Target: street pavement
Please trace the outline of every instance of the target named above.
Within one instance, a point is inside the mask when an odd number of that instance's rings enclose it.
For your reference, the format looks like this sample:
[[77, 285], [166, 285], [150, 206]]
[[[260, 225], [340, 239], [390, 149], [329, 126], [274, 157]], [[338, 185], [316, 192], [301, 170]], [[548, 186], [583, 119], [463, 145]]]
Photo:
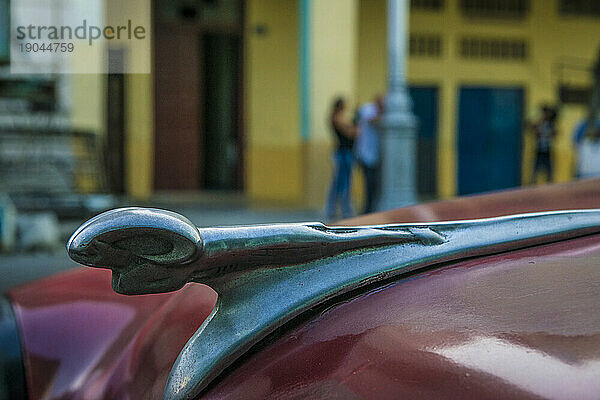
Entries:
[[[312, 210], [258, 207], [254, 207], [241, 200], [229, 199], [214, 201], [172, 200], [165, 198], [158, 198], [143, 206], [153, 206], [159, 208], [169, 209], [183, 214], [199, 227], [238, 225], [267, 223], [317, 221], [322, 220], [321, 215], [318, 211]], [[17, 252], [6, 254], [0, 254], [0, 291], [3, 293], [14, 286], [60, 272], [79, 267], [76, 263], [69, 259], [63, 245], [51, 251], [40, 251], [31, 253]], [[64, 244], [70, 235], [84, 220], [75, 220], [61, 221], [60, 230]], [[121, 206], [131, 205], [125, 203]]]

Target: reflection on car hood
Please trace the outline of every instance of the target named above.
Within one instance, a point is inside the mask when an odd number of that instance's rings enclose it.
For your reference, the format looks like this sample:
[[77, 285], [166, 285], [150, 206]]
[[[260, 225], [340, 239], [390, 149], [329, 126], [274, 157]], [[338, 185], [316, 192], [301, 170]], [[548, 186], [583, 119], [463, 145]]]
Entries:
[[600, 299], [600, 234], [517, 251], [454, 263], [442, 268], [411, 276], [383, 289], [377, 289], [329, 310], [309, 323], [285, 334], [272, 345], [253, 355], [205, 394], [204, 399], [315, 398], [376, 399], [406, 398], [462, 399], [503, 398], [536, 399], [597, 399], [600, 388], [600, 315], [597, 310]]
[[132, 297], [115, 294], [110, 287], [110, 272], [104, 270], [87, 269], [73, 271], [15, 289], [9, 292], [20, 327], [27, 375], [29, 398], [60, 399], [78, 398], [109, 399], [138, 399], [161, 398], [167, 377], [175, 359], [187, 341], [211, 312], [216, 302], [216, 293], [207, 286], [195, 284], [187, 286], [175, 293]]

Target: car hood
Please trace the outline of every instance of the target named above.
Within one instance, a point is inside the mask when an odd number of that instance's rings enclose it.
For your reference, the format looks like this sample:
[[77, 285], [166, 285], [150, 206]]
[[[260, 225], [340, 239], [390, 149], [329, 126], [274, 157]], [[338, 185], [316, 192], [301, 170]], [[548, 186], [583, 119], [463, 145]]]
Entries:
[[600, 179], [595, 178], [560, 184], [516, 189], [462, 197], [447, 200], [425, 203], [403, 208], [361, 216], [341, 221], [341, 225], [361, 225], [409, 222], [429, 222], [451, 220], [460, 220], [492, 217], [515, 214], [559, 210], [566, 210], [600, 208]]
[[[598, 235], [479, 259], [460, 262], [420, 274], [339, 307], [323, 316], [339, 315], [339, 321], [314, 322], [260, 352], [244, 358], [250, 360], [211, 386], [207, 397], [251, 398], [255, 385], [267, 385], [270, 390], [255, 392], [278, 396], [304, 390], [323, 390], [341, 383], [327, 374], [367, 376], [362, 371], [380, 375], [389, 368], [399, 371], [428, 368], [431, 357], [446, 360], [447, 364], [433, 363], [452, 372], [443, 378], [453, 382], [480, 372], [477, 368], [455, 367], [466, 360], [451, 357], [470, 352], [464, 343], [477, 342], [484, 348], [513, 343], [540, 343], [523, 349], [530, 349], [543, 358], [548, 354], [547, 345], [568, 346], [570, 337], [581, 336], [583, 341], [573, 340], [574, 347], [599, 346], [600, 323], [592, 319], [586, 331], [553, 332], [551, 325], [570, 326], [590, 319], [586, 308], [573, 311], [555, 283], [562, 282], [585, 285], [582, 298], [575, 289], [567, 292], [589, 307], [600, 302], [597, 286]], [[181, 350], [214, 308], [218, 294], [206, 285], [190, 284], [175, 293], [134, 296], [117, 295], [110, 287], [110, 271], [90, 268], [75, 270], [12, 289], [9, 294], [19, 324], [30, 399], [106, 399], [161, 398], [169, 372]], [[487, 217], [519, 212], [600, 207], [599, 180], [499, 193], [421, 205], [358, 218], [347, 223], [373, 224]], [[518, 323], [532, 318], [541, 321], [537, 329], [524, 329], [519, 325], [478, 325], [488, 320], [497, 321], [503, 318]], [[541, 303], [534, 314], [527, 300], [544, 293], [559, 294], [557, 302]], [[399, 312], [372, 300], [386, 293], [395, 293]], [[418, 376], [417, 389], [423, 390], [439, 372], [435, 368]], [[396, 359], [393, 364], [376, 363], [369, 367], [379, 353], [385, 358], [409, 357], [406, 365]], [[462, 321], [464, 330], [459, 332], [434, 325], [445, 321]], [[404, 382], [405, 390], [417, 377], [393, 373], [388, 379]], [[506, 273], [499, 273], [514, 254], [520, 255], [519, 268], [508, 268]], [[471, 307], [458, 317], [449, 306], [455, 301]], [[463, 282], [495, 278], [476, 291]], [[521, 300], [507, 303], [514, 285], [521, 285]], [[479, 318], [469, 317], [479, 312], [482, 304], [498, 307]], [[445, 354], [428, 351], [440, 340], [447, 344]], [[580, 364], [588, 362], [569, 349], [564, 356]], [[390, 392], [360, 392], [354, 387], [351, 392], [375, 398]], [[509, 273], [519, 278], [525, 270], [533, 273], [524, 279], [513, 278], [511, 286], [506, 286]], [[325, 340], [314, 329], [319, 326], [332, 334]], [[576, 263], [565, 258], [574, 248], [579, 255]], [[493, 296], [495, 287], [506, 287], [506, 296]], [[434, 333], [429, 343], [422, 325]], [[364, 354], [364, 358], [350, 359], [352, 354]], [[368, 379], [355, 385], [374, 385]], [[463, 331], [484, 333], [469, 336]], [[328, 366], [335, 369], [318, 372]], [[551, 363], [541, 368], [560, 365]], [[324, 378], [315, 380], [320, 373]], [[388, 354], [386, 349], [396, 349]]]
[[271, 345], [246, 356], [245, 362], [209, 388], [202, 399], [237, 400], [325, 398], [330, 399], [396, 399], [400, 398], [459, 399], [597, 399], [600, 392], [600, 315], [597, 311], [600, 300], [600, 234], [515, 251], [452, 263], [428, 271], [408, 276], [318, 311], [308, 323], [303, 323], [281, 335]]
[[212, 311], [218, 295], [208, 286], [197, 284], [188, 285], [178, 292], [164, 294], [137, 296], [125, 296], [114, 293], [110, 286], [110, 271], [95, 269], [78, 269], [10, 290], [8, 296], [12, 301], [16, 318], [19, 324], [29, 397], [33, 399], [108, 399], [161, 398], [169, 372], [181, 349]]

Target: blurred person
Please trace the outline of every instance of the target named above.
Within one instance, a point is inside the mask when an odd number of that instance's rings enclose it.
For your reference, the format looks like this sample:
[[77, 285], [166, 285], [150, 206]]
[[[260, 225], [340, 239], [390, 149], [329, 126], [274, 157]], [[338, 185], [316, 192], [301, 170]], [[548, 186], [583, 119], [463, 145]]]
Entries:
[[576, 178], [588, 178], [600, 176], [600, 120], [597, 120], [592, 129], [588, 131], [588, 119], [580, 121], [574, 130], [573, 139], [577, 153]]
[[376, 96], [373, 103], [366, 103], [359, 108], [357, 115], [357, 122], [360, 134], [358, 136], [355, 145], [355, 153], [364, 175], [365, 187], [365, 204], [363, 213], [370, 213], [375, 210], [376, 202], [379, 193], [380, 161], [380, 142], [379, 133], [376, 126], [383, 112], [383, 96]]
[[336, 209], [338, 200], [341, 204], [342, 217], [346, 218], [352, 216], [353, 214], [350, 198], [350, 191], [351, 175], [354, 158], [352, 151], [355, 139], [358, 133], [357, 127], [353, 124], [345, 120], [346, 103], [342, 97], [335, 98], [330, 116], [330, 122], [332, 130], [337, 142], [337, 147], [333, 154], [334, 166], [334, 173], [325, 208], [325, 215], [328, 220], [333, 220], [336, 215]]
[[532, 129], [536, 136], [536, 154], [533, 175], [534, 184], [537, 173], [543, 170], [546, 174], [548, 183], [552, 181], [552, 173], [551, 152], [552, 142], [556, 134], [556, 128], [555, 126], [557, 114], [556, 110], [549, 106], [545, 105], [541, 107], [542, 114], [539, 120], [531, 126]]
[[[582, 119], [575, 127], [573, 134], [573, 144], [577, 147], [582, 144], [583, 141], [586, 136], [587, 129], [588, 123], [588, 119]], [[597, 119], [595, 129], [597, 132], [600, 128], [600, 119]]]

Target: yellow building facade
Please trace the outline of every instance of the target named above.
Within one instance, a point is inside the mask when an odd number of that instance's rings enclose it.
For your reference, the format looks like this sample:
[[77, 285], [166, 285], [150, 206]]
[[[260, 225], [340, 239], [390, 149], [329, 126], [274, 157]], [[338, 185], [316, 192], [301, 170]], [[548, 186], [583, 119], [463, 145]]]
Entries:
[[[600, 41], [600, 17], [588, 15], [573, 15], [562, 13], [560, 0], [532, 0], [525, 3], [526, 11], [523, 16], [503, 15], [467, 15], [458, 0], [446, 0], [440, 9], [412, 8], [410, 19], [410, 35], [415, 36], [438, 36], [442, 39], [440, 57], [414, 56], [408, 59], [407, 77], [409, 84], [433, 85], [439, 88], [438, 153], [438, 195], [443, 198], [457, 195], [457, 124], [459, 90], [460, 86], [513, 87], [524, 88], [525, 120], [533, 121], [541, 104], [559, 105], [559, 117], [558, 136], [554, 146], [553, 159], [555, 166], [553, 180], [566, 181], [573, 177], [574, 151], [571, 138], [575, 124], [587, 114], [587, 104], [561, 104], [558, 95], [561, 84], [585, 87], [591, 84], [590, 74], [583, 70], [595, 62]], [[381, 91], [385, 84], [385, 57], [377, 56], [385, 51], [385, 8], [385, 1], [363, 1], [361, 5], [360, 33], [361, 41], [359, 67], [359, 90], [357, 95], [360, 102], [368, 100], [371, 93]], [[499, 58], [465, 59], [461, 54], [461, 39], [469, 38], [512, 39], [525, 43], [527, 54], [523, 59], [503, 59]], [[532, 181], [535, 145], [533, 138], [523, 129], [522, 178], [523, 183]]]
[[[332, 172], [331, 154], [334, 144], [327, 118], [333, 98], [341, 94], [355, 107], [386, 91], [386, 0], [246, 0], [243, 7], [243, 190], [249, 199], [261, 202], [318, 207], [323, 205]], [[573, 178], [574, 151], [571, 138], [573, 127], [588, 112], [586, 103], [561, 102], [560, 88], [585, 88], [591, 85], [591, 77], [587, 70], [595, 63], [600, 37], [600, 17], [565, 9], [562, 0], [527, 0], [505, 2], [513, 5], [504, 7], [502, 1], [476, 2], [459, 0], [413, 1], [409, 21], [411, 49], [406, 68], [408, 84], [435, 88], [437, 109], [434, 122], [436, 139], [435, 194], [442, 199], [459, 194], [458, 169], [459, 102], [461, 87], [519, 88], [523, 95], [523, 107], [520, 154], [521, 182], [531, 182], [535, 142], [524, 123], [535, 119], [540, 103], [559, 104], [559, 129], [553, 152], [555, 182]], [[138, 198], [149, 197], [154, 191], [153, 177], [154, 133], [153, 116], [154, 76], [132, 74], [126, 78], [126, 180], [127, 193]], [[86, 123], [102, 133], [101, 105], [74, 106], [73, 124]], [[90, 85], [101, 88], [101, 82], [77, 80], [73, 90]], [[361, 194], [360, 174], [355, 173], [354, 189], [358, 202]]]
[[[477, 16], [477, 10], [464, 10], [460, 0], [448, 0], [436, 2], [413, 2], [409, 24], [410, 36], [418, 43], [419, 38], [439, 38], [437, 51], [411, 54], [407, 63], [407, 84], [437, 87], [437, 195], [443, 199], [458, 194], [457, 169], [457, 128], [459, 89], [463, 87], [519, 87], [524, 93], [523, 121], [533, 121], [541, 104], [559, 105], [559, 126], [553, 154], [555, 182], [573, 178], [574, 151], [571, 138], [574, 125], [587, 114], [587, 104], [561, 104], [558, 94], [561, 86], [588, 87], [591, 83], [590, 74], [584, 69], [593, 66], [600, 41], [600, 20], [597, 16], [570, 14], [563, 11], [559, 0], [535, 0], [513, 4], [524, 4], [524, 12], [488, 9]], [[327, 122], [330, 103], [335, 95], [344, 95], [355, 105], [370, 101], [376, 93], [385, 93], [387, 63], [386, 50], [386, 0], [346, 0], [324, 1], [314, 0], [298, 4], [298, 10], [310, 14], [310, 24], [305, 34], [310, 42], [308, 84], [310, 88], [310, 130], [304, 138], [298, 121], [302, 106], [296, 104], [278, 118], [292, 123], [287, 130], [278, 129], [275, 134], [269, 127], [273, 113], [249, 114], [248, 135], [264, 145], [249, 149], [248, 192], [252, 198], [293, 202], [317, 206], [323, 203], [331, 172], [332, 137]], [[526, 53], [515, 57], [465, 57], [461, 52], [461, 42], [469, 38], [478, 38], [524, 44]], [[272, 98], [299, 98], [298, 68], [284, 68], [290, 76], [281, 78], [288, 86], [272, 83], [280, 91], [263, 95], [253, 89], [249, 107], [265, 108]], [[533, 136], [523, 127], [521, 180], [525, 183], [532, 181], [535, 145]], [[260, 21], [278, 20], [274, 10], [282, 8], [281, 2], [270, 2], [249, 2], [248, 27]], [[276, 61], [263, 64], [262, 55], [252, 52], [261, 40], [248, 35], [247, 64], [251, 71], [259, 62], [265, 74], [281, 70]], [[294, 31], [285, 33], [273, 31], [271, 52], [277, 52], [279, 34], [301, 36], [301, 32]], [[272, 159], [262, 152], [277, 142], [283, 144]], [[255, 81], [250, 81], [251, 88], [258, 88], [264, 80], [257, 76]], [[255, 3], [263, 8], [263, 13], [253, 12]], [[299, 22], [291, 19], [287, 23], [299, 27]], [[355, 191], [360, 192], [359, 182], [355, 178]], [[276, 190], [270, 185], [278, 181]], [[273, 163], [264, 163], [269, 158]]]

